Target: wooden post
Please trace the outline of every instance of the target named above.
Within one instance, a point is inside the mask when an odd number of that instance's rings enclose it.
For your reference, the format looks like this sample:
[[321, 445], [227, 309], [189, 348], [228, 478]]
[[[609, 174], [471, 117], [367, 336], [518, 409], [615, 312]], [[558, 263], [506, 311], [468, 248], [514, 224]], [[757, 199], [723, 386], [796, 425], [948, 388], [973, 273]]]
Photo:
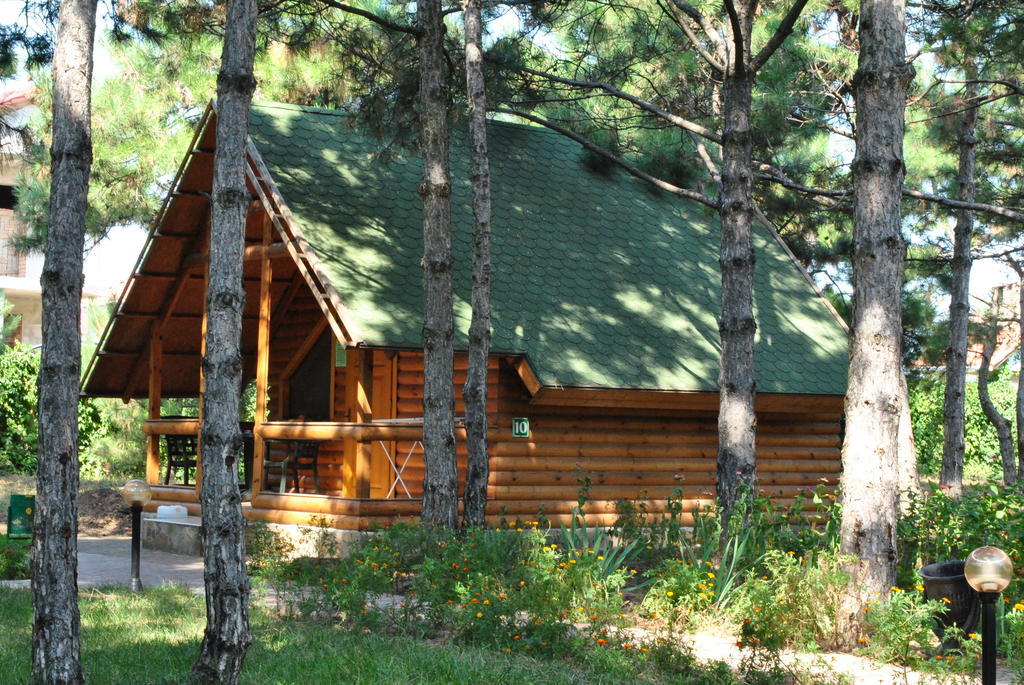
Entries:
[[[206, 304], [206, 297], [209, 290], [209, 265], [207, 264], [204, 271], [202, 298], [203, 305], [201, 325], [201, 340], [199, 376], [198, 421], [197, 455], [196, 460], [197, 464], [195, 478], [195, 489], [197, 496], [201, 496], [202, 468], [202, 452], [203, 398], [205, 390], [205, 379], [202, 366], [206, 351], [206, 337], [208, 321], [208, 314]], [[204, 239], [206, 249], [209, 250], [210, 230], [209, 220], [206, 225], [206, 233]]]
[[[374, 416], [378, 418], [396, 418], [396, 397], [395, 386], [397, 378], [397, 352], [377, 352], [376, 360], [380, 369], [380, 376], [374, 384], [371, 401]], [[385, 453], [386, 448], [394, 459], [398, 459], [395, 441], [386, 441], [383, 446], [377, 439], [371, 442], [370, 498], [384, 498], [389, 490], [394, 479], [394, 473]]]
[[[266, 452], [266, 443], [259, 433], [266, 416], [268, 397], [268, 385], [270, 358], [271, 288], [273, 273], [272, 263], [266, 251], [261, 261], [260, 291], [256, 379], [256, 392], [254, 426], [254, 452], [252, 482], [253, 495], [260, 493], [263, 487], [263, 465]], [[268, 248], [272, 239], [272, 221], [266, 215], [263, 228], [263, 245]]]
[[[161, 415], [162, 383], [162, 326], [154, 329], [150, 344], [149, 359], [149, 379], [148, 394], [149, 410], [148, 415], [150, 419], [159, 419]], [[147, 435], [146, 468], [146, 482], [152, 484], [159, 483], [160, 475], [159, 452], [161, 435], [156, 434]]]
[[[373, 351], [359, 348], [349, 348], [347, 357], [346, 390], [346, 403], [351, 422], [366, 423], [372, 420], [372, 391]], [[345, 460], [343, 470], [343, 496], [365, 498], [370, 497], [370, 472], [372, 445], [367, 442], [348, 440], [345, 445]]]

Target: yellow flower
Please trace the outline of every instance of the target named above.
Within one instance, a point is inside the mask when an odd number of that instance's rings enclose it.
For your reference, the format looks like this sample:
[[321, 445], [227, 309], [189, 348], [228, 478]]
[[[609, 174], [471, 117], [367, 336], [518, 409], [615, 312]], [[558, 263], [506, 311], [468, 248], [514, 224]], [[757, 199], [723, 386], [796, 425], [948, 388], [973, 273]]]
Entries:
[[891, 592], [896, 593], [902, 592], [901, 588], [900, 588], [896, 586], [893, 586], [890, 588]]
[[674, 592], [670, 591], [667, 591], [666, 594], [669, 598], [670, 597], [674, 596]]
[[943, 602], [947, 604], [951, 604], [951, 600], [948, 600], [950, 599], [946, 597], [942, 597], [941, 600]]
[[482, 618], [483, 616], [482, 612], [478, 612], [477, 614], [476, 612], [476, 618]]
[[1013, 610], [1020, 611], [1024, 611], [1024, 603], [1018, 602], [1013, 606]]
[[707, 574], [708, 578], [714, 578], [716, 577], [714, 573], [712, 572], [708, 572]]

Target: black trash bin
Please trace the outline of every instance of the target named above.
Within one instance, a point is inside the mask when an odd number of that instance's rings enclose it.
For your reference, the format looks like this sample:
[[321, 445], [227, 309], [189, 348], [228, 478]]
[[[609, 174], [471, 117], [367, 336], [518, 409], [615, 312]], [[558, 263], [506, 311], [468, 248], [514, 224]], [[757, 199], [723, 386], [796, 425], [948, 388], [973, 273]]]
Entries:
[[930, 564], [920, 569], [919, 574], [923, 581], [925, 597], [930, 600], [948, 600], [945, 612], [937, 618], [938, 624], [934, 629], [937, 636], [943, 641], [942, 646], [943, 650], [959, 647], [958, 642], [944, 637], [947, 628], [955, 625], [966, 634], [972, 632], [976, 626], [980, 615], [980, 604], [977, 593], [970, 587], [964, 574], [965, 561], [946, 561]]

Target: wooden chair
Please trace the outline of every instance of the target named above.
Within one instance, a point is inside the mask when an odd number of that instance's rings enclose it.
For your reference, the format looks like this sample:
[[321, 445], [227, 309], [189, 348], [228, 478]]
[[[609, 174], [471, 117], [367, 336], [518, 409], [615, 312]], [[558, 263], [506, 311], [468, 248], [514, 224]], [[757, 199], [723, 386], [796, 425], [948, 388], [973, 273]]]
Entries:
[[276, 455], [270, 448], [270, 440], [264, 457], [263, 472], [263, 483], [269, 482], [269, 475], [272, 469], [279, 473], [278, 491], [282, 494], [286, 492], [288, 475], [290, 469], [296, 489], [299, 489], [299, 471], [312, 473], [316, 493], [321, 491], [318, 472], [318, 463], [319, 441], [307, 440], [295, 440], [293, 441], [277, 441], [287, 444], [286, 449]]
[[168, 462], [164, 484], [166, 485], [170, 483], [172, 472], [178, 468], [183, 469], [183, 485], [189, 485], [189, 469], [196, 468], [197, 464], [197, 435], [164, 435], [168, 458]]

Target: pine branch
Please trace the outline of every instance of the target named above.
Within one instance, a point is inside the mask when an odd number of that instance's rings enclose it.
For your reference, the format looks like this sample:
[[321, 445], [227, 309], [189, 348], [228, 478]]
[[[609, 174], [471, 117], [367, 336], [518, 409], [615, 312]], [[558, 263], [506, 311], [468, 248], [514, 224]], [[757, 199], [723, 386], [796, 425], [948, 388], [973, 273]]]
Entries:
[[625, 100], [650, 113], [680, 128], [697, 134], [717, 144], [721, 144], [721, 137], [715, 132], [701, 125], [668, 112], [649, 102], [638, 97], [625, 92], [609, 83], [597, 81], [589, 81], [565, 78], [546, 72], [523, 67], [520, 71], [558, 83], [586, 89], [598, 89], [616, 97]]
[[796, 22], [809, 0], [796, 0], [771, 38], [761, 49], [751, 62], [751, 71], [756, 73], [777, 50], [784, 42], [792, 32]]
[[[684, 34], [698, 53], [713, 70], [724, 74], [725, 68], [723, 63], [704, 48], [690, 25], [686, 20], [687, 16], [677, 5], [669, 0], [668, 8], [670, 11], [668, 13], [676, 24]], [[664, 12], [665, 6], [659, 1], [658, 5], [662, 7]]]
[[745, 40], [743, 33], [742, 26], [737, 12], [733, 0], [724, 0], [723, 3], [729, 20], [733, 35], [734, 65], [734, 73], [738, 76], [743, 76], [746, 70], [745, 53]]
[[628, 173], [657, 187], [679, 197], [695, 201], [717, 211], [718, 207], [718, 202], [697, 191], [676, 186], [652, 175], [642, 170], [627, 160], [596, 144], [585, 137], [549, 120], [521, 111], [504, 108], [489, 108], [492, 112], [516, 116], [548, 128], [575, 141], [587, 149], [614, 163]]
[[669, 0], [672, 4], [697, 24], [704, 32], [708, 38], [716, 47], [722, 58], [723, 64], [727, 57], [727, 53], [724, 39], [720, 36], [705, 16], [693, 6], [683, 0]]
[[398, 23], [372, 12], [333, 0], [319, 0], [322, 4], [347, 13], [362, 17], [384, 28], [395, 31], [405, 33], [419, 37], [422, 36], [422, 32], [419, 28], [412, 26]]

